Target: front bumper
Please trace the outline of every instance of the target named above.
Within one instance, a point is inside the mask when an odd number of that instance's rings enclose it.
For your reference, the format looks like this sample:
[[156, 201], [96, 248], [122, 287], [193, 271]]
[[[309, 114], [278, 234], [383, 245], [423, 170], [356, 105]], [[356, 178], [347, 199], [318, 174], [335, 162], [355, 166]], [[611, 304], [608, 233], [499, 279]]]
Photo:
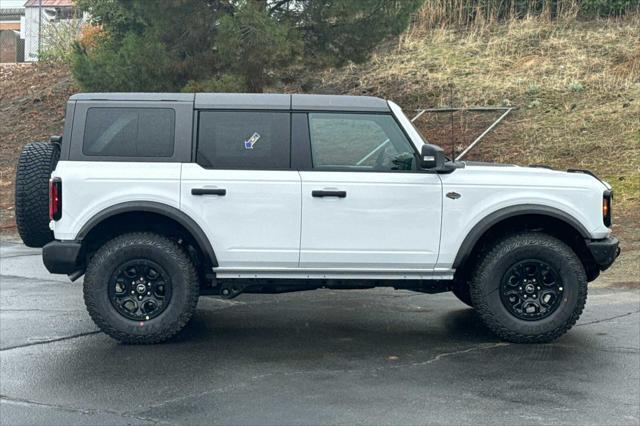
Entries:
[[620, 253], [619, 242], [617, 238], [613, 237], [603, 239], [587, 241], [587, 246], [591, 253], [595, 262], [599, 267], [601, 271], [608, 269], [616, 259]]
[[81, 268], [80, 261], [81, 243], [74, 241], [52, 241], [44, 246], [42, 252], [43, 262], [48, 271], [55, 274], [71, 274], [77, 271]]

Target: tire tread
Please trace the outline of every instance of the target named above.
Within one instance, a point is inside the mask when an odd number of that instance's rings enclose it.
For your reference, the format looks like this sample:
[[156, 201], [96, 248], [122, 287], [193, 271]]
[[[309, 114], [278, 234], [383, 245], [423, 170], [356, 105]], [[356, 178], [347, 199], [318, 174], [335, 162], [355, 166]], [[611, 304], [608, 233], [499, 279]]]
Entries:
[[[475, 270], [472, 278], [471, 295], [474, 307], [486, 326], [499, 337], [507, 341], [517, 343], [540, 343], [549, 342], [561, 336], [572, 328], [580, 317], [585, 307], [588, 292], [586, 275], [582, 264], [571, 248], [557, 238], [547, 234], [531, 232], [525, 232], [512, 235], [496, 242], [494, 246], [482, 256]], [[524, 245], [535, 245], [550, 247], [559, 253], [572, 271], [576, 274], [579, 283], [577, 304], [568, 319], [559, 326], [551, 330], [534, 335], [522, 333], [507, 327], [499, 320], [487, 304], [482, 289], [482, 283], [488, 280], [488, 276], [493, 262], [507, 253]]]
[[[199, 285], [196, 270], [186, 251], [173, 241], [161, 235], [147, 232], [135, 232], [121, 235], [109, 241], [100, 248], [90, 260], [86, 271], [84, 289], [84, 302], [91, 318], [102, 331], [119, 341], [130, 344], [151, 344], [163, 342], [173, 337], [189, 322], [198, 302], [199, 292]], [[116, 328], [108, 321], [100, 311], [96, 302], [98, 295], [90, 286], [98, 279], [97, 274], [98, 265], [104, 262], [119, 249], [134, 244], [142, 244], [154, 247], [159, 250], [166, 250], [175, 260], [188, 278], [185, 282], [180, 284], [192, 287], [187, 289], [189, 298], [186, 306], [180, 314], [177, 321], [154, 333], [139, 335], [130, 334]]]
[[52, 172], [55, 168], [60, 155], [60, 150], [57, 145], [45, 142], [34, 142], [26, 145], [23, 149], [19, 158], [16, 170], [15, 189], [15, 215], [17, 230], [26, 246], [39, 248], [53, 240], [54, 236], [49, 227], [49, 180]]

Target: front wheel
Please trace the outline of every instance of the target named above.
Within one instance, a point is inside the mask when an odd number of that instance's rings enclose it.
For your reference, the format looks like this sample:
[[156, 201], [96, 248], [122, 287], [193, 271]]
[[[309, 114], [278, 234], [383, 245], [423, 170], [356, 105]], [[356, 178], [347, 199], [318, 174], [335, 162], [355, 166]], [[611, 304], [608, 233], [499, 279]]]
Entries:
[[467, 280], [463, 280], [457, 279], [459, 280], [454, 280], [451, 286], [451, 292], [463, 303], [472, 308], [473, 308], [473, 303], [471, 299], [470, 285]]
[[186, 252], [178, 244], [163, 236], [150, 233], [131, 233], [114, 238], [99, 249], [92, 257], [88, 264], [84, 281], [84, 297], [86, 306], [91, 317], [101, 330], [115, 339], [127, 343], [156, 343], [169, 339], [184, 327], [190, 319], [197, 303], [199, 292], [198, 278], [193, 264]]
[[547, 342], [557, 338], [566, 332], [576, 323], [584, 308], [587, 296], [587, 280], [583, 265], [571, 248], [555, 237], [540, 233], [523, 233], [507, 237], [499, 241], [483, 256], [474, 273], [471, 284], [471, 297], [473, 304], [484, 323], [497, 335], [507, 341], [519, 343], [530, 343]]

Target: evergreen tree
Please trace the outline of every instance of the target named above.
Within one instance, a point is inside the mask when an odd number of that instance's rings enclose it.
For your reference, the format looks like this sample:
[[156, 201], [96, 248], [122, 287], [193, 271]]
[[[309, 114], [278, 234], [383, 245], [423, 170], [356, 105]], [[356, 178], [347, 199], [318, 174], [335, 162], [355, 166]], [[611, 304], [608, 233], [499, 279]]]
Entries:
[[407, 27], [411, 15], [424, 0], [170, 0], [156, 1], [134, 0], [76, 0], [76, 4], [91, 15], [93, 23], [101, 29], [90, 43], [78, 42], [73, 57], [73, 72], [83, 89], [108, 91], [246, 90], [260, 93], [267, 85], [281, 78], [292, 67], [316, 70], [331, 66], [342, 66], [350, 61], [359, 62], [365, 61], [375, 46], [390, 36], [399, 34]]

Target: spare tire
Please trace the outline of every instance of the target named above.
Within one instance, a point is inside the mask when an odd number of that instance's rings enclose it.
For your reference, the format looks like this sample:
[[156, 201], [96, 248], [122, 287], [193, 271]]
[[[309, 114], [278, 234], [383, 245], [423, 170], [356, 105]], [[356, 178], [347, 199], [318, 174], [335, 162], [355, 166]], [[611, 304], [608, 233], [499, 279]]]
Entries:
[[53, 233], [49, 227], [49, 182], [52, 172], [55, 168], [60, 155], [60, 147], [56, 144], [44, 142], [34, 142], [26, 145], [23, 149], [19, 158], [16, 172], [15, 203], [15, 213], [18, 232], [25, 245], [32, 247], [41, 247], [54, 239]]

